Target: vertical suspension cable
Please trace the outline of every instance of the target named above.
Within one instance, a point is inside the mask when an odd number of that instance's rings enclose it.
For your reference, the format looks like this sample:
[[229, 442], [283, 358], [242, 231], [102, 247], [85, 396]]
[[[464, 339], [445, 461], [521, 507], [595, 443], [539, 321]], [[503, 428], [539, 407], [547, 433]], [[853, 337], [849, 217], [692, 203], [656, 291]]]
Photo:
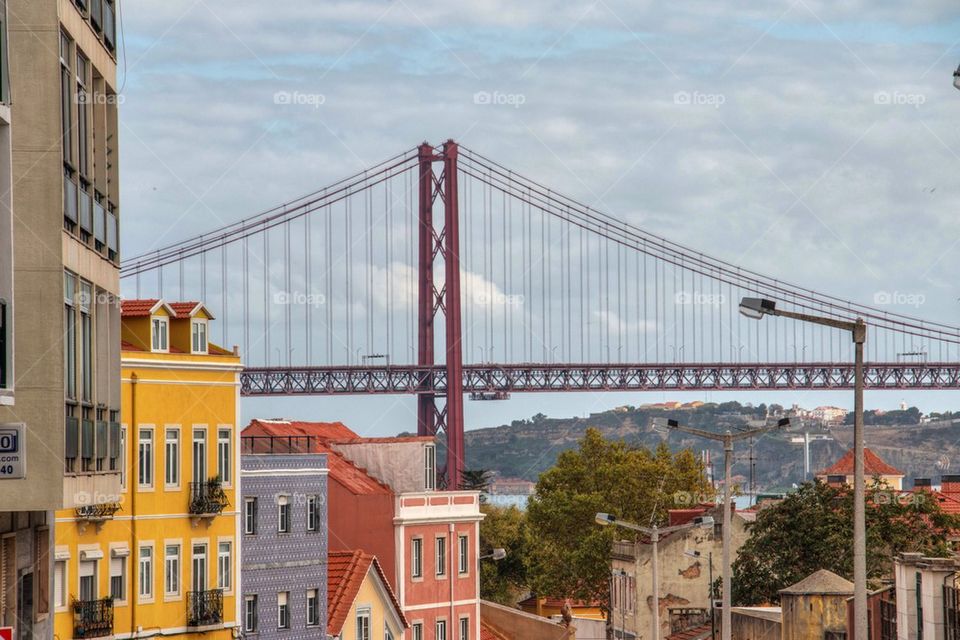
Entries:
[[250, 295], [249, 290], [249, 236], [244, 236], [243, 241], [242, 268], [243, 268], [243, 325], [244, 347], [243, 359], [249, 362], [250, 356], [250, 325], [249, 320], [250, 316], [249, 309], [249, 299]]
[[[284, 321], [285, 325], [284, 336], [284, 344], [285, 352], [279, 360], [282, 362], [285, 361], [287, 367], [291, 367], [291, 357], [292, 307], [293, 305], [289, 299], [284, 307]], [[284, 260], [284, 287], [288, 297], [294, 294], [291, 290], [291, 259], [290, 222], [286, 222], [283, 226], [284, 230], [285, 253]]]
[[230, 349], [228, 337], [229, 315], [229, 308], [227, 292], [227, 245], [221, 242], [221, 305], [223, 320], [221, 324], [221, 342], [224, 348]]
[[269, 264], [270, 260], [269, 241], [269, 229], [265, 226], [263, 232], [264, 255], [263, 266], [263, 274], [264, 284], [263, 288], [264, 310], [263, 335], [261, 337], [264, 344], [265, 360], [266, 366], [270, 366], [271, 362], [270, 345], [270, 302], [269, 298], [270, 284], [270, 279]]
[[346, 313], [346, 355], [347, 363], [351, 365], [354, 364], [353, 355], [353, 344], [352, 340], [353, 332], [352, 302], [353, 298], [352, 281], [353, 268], [351, 235], [352, 201], [352, 197], [347, 197], [344, 201], [345, 222], [344, 233], [344, 240], [346, 255], [346, 300], [344, 305]]
[[388, 357], [395, 352], [393, 343], [394, 339], [393, 330], [393, 278], [394, 270], [392, 258], [393, 241], [394, 237], [392, 222], [393, 199], [392, 194], [392, 178], [384, 183], [384, 201], [386, 222], [384, 239], [386, 256], [386, 290], [387, 308], [386, 343], [386, 353]]
[[312, 332], [313, 321], [312, 320], [312, 311], [315, 301], [320, 301], [315, 296], [312, 284], [312, 262], [311, 247], [312, 243], [311, 220], [312, 214], [307, 214], [304, 220], [304, 258], [305, 280], [305, 290], [307, 297], [307, 303], [305, 306], [305, 339], [306, 347], [305, 365], [309, 366], [314, 362], [313, 355]]
[[325, 209], [325, 253], [326, 267], [325, 279], [326, 333], [326, 357], [328, 366], [333, 364], [333, 351], [334, 329], [335, 325], [333, 313], [334, 306], [332, 286], [333, 278], [332, 244], [334, 208], [329, 205]]

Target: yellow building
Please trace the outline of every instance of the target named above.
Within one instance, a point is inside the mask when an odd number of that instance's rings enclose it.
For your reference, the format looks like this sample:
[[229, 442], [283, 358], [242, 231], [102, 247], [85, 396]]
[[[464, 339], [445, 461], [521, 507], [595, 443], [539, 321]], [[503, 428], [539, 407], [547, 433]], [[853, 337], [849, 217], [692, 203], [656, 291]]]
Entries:
[[199, 303], [167, 303], [161, 300], [129, 300], [122, 302], [121, 351], [121, 494], [92, 500], [90, 505], [56, 512], [54, 577], [55, 633], [60, 640], [111, 635], [119, 638], [178, 637], [204, 632], [206, 638], [231, 638], [238, 618], [237, 592], [239, 576], [238, 519], [239, 457], [239, 356], [208, 342], [211, 314]]
[[408, 625], [396, 596], [390, 587], [377, 558], [360, 550], [333, 552], [328, 553], [328, 612], [327, 637], [337, 640], [360, 640], [364, 638], [383, 638], [387, 640], [401, 640]]

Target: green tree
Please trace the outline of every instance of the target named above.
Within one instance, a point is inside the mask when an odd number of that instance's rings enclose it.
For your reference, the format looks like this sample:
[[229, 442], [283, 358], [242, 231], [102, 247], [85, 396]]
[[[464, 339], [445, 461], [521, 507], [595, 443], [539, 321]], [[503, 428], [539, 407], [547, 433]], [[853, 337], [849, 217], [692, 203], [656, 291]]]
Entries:
[[[817, 481], [804, 484], [778, 504], [760, 510], [750, 529], [750, 536], [739, 552], [733, 567], [732, 597], [734, 604], [742, 606], [778, 602], [778, 590], [793, 584], [820, 569], [826, 569], [852, 580], [853, 488], [831, 486]], [[925, 492], [908, 494], [872, 487], [867, 490], [866, 522], [868, 579], [877, 586], [881, 578], [892, 576], [892, 555], [904, 551], [916, 551], [932, 556], [950, 556], [947, 534], [960, 524], [960, 518], [943, 513], [938, 502]]]
[[480, 555], [492, 554], [494, 548], [503, 548], [507, 556], [501, 560], [485, 559], [480, 561], [480, 590], [482, 598], [508, 606], [515, 606], [518, 597], [524, 590], [527, 584], [525, 559], [526, 555], [526, 520], [524, 512], [514, 506], [505, 507], [487, 504], [480, 507], [485, 516], [480, 525]]
[[615, 536], [626, 536], [628, 532], [598, 525], [594, 521], [596, 512], [607, 512], [634, 522], [663, 524], [677, 496], [685, 496], [680, 502], [687, 504], [711, 491], [704, 481], [702, 463], [689, 449], [672, 454], [664, 443], [655, 451], [604, 438], [597, 429], [587, 429], [578, 449], [561, 452], [555, 465], [540, 476], [527, 511], [528, 537], [527, 574], [530, 588], [538, 594], [574, 597], [585, 600], [607, 601], [610, 546]]
[[461, 489], [471, 491], [479, 491], [481, 504], [485, 502], [492, 479], [492, 471], [485, 469], [466, 469], [461, 472]]

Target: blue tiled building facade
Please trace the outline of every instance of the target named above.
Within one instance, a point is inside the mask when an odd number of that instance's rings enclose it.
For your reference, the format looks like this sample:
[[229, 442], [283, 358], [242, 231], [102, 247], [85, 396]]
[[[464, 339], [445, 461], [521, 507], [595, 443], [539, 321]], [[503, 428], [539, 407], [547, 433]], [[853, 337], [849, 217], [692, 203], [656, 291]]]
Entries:
[[305, 638], [325, 638], [327, 626], [327, 562], [328, 540], [327, 513], [327, 458], [325, 454], [244, 454], [241, 459], [242, 479], [241, 523], [242, 593], [240, 625], [244, 637], [296, 639]]

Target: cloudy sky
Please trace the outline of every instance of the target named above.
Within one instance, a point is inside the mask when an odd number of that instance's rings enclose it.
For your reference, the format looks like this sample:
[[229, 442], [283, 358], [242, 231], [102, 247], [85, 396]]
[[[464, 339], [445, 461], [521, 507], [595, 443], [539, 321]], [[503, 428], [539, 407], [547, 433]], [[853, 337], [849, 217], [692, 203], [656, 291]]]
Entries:
[[[323, 186], [421, 142], [451, 139], [602, 210], [717, 257], [782, 279], [871, 305], [884, 293], [903, 303], [889, 308], [952, 324], [960, 323], [960, 294], [953, 275], [960, 266], [960, 186], [960, 96], [950, 78], [960, 59], [960, 11], [953, 2], [757, 2], [605, 0], [578, 2], [291, 0], [279, 2], [170, 0], [123, 3], [121, 142], [124, 252], [130, 256], [219, 226]], [[411, 399], [316, 399], [290, 401], [244, 401], [245, 413], [345, 420], [368, 434], [414, 429]], [[497, 424], [540, 411], [553, 415], [581, 414], [607, 407], [668, 399], [663, 394], [530, 396], [502, 403], [468, 403], [468, 428]], [[850, 405], [848, 394], [687, 394], [702, 399]], [[868, 394], [867, 406], [893, 407], [903, 399], [924, 409], [957, 408], [954, 394]]]

